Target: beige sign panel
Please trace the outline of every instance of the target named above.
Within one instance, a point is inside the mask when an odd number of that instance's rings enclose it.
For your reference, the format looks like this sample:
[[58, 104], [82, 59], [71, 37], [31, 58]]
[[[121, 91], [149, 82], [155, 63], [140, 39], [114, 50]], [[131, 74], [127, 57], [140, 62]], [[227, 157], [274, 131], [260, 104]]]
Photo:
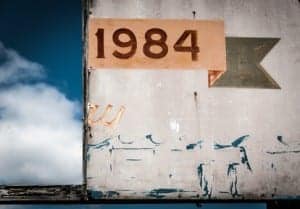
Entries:
[[171, 70], [186, 69], [209, 70], [211, 85], [226, 69], [226, 61], [224, 27], [224, 21], [191, 20], [131, 19], [110, 19], [90, 18], [89, 23], [88, 48], [88, 66], [95, 69], [107, 68], [128, 69], [167, 69]]
[[[109, 1], [95, 0], [91, 6], [89, 20], [87, 26], [86, 43], [88, 47], [86, 81], [86, 154], [86, 180], [89, 199], [163, 199], [224, 200], [247, 199], [255, 200], [299, 198], [300, 192], [300, 104], [299, 37], [300, 21], [300, 12], [298, 2], [293, 0], [279, 1], [268, 0], [264, 1], [230, 0], [223, 1], [181, 0], [172, 1], [166, 0], [121, 0]], [[217, 88], [210, 88], [208, 84], [208, 70], [225, 70], [224, 63], [220, 58], [227, 56], [226, 72], [215, 83]], [[160, 28], [167, 34], [166, 42], [162, 31], [156, 30], [149, 42], [155, 46], [146, 46], [144, 50], [146, 32], [154, 28]], [[211, 26], [210, 30], [215, 30], [219, 32], [205, 35], [206, 30], [202, 24]], [[194, 46], [183, 52], [174, 50], [180, 46]], [[197, 45], [192, 43], [193, 30], [197, 31]], [[209, 50], [215, 50], [216, 56], [204, 58]], [[202, 40], [208, 35], [216, 38], [216, 42]], [[191, 30], [179, 42], [175, 44], [186, 30]], [[223, 33], [223, 23], [214, 19], [222, 20], [225, 25], [225, 37]], [[193, 62], [193, 54], [197, 56], [197, 60]], [[150, 56], [163, 56], [158, 58], [148, 57], [150, 52]], [[226, 41], [226, 54], [223, 48]], [[167, 45], [168, 53], [163, 52]], [[114, 56], [126, 56], [122, 59]], [[97, 38], [101, 41], [98, 47]], [[190, 27], [193, 23], [198, 27]]]

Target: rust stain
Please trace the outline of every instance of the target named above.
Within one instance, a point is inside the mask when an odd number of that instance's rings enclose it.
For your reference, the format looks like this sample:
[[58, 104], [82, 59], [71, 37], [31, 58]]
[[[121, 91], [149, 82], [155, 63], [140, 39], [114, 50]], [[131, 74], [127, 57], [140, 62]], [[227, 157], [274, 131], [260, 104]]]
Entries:
[[213, 86], [213, 85], [224, 73], [224, 71], [213, 70], [209, 70], [208, 73], [208, 85], [209, 87]]

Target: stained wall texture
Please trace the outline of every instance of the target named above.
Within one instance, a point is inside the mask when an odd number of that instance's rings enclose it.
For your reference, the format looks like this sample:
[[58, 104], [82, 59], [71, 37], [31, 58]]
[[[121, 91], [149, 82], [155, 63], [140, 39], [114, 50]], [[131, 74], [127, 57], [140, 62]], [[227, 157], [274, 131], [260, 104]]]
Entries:
[[[137, 69], [128, 70], [116, 69], [91, 69], [87, 79], [88, 97], [88, 109], [93, 121], [97, 119], [107, 107], [107, 112], [102, 125], [91, 126], [87, 142], [87, 187], [90, 198], [98, 199], [105, 198], [135, 199], [152, 198], [183, 199], [228, 199], [243, 198], [248, 199], [299, 198], [300, 192], [300, 116], [299, 94], [300, 64], [300, 3], [295, 0], [180, 0], [116, 0], [110, 1], [96, 0], [91, 3], [90, 18], [152, 18], [175, 19], [193, 19], [193, 10], [197, 19], [217, 19], [224, 20], [226, 37], [281, 38], [260, 63], [281, 89], [251, 88], [208, 88], [207, 71], [193, 69], [189, 70]], [[105, 120], [109, 121], [114, 118], [118, 121], [115, 126], [105, 125]]]

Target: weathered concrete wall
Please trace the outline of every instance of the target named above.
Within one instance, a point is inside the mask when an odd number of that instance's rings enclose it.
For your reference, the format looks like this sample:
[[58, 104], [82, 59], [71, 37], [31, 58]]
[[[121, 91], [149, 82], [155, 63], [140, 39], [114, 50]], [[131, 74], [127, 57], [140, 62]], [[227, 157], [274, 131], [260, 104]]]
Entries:
[[102, 127], [92, 128], [87, 147], [87, 180], [90, 198], [200, 198], [227, 199], [240, 198], [253, 199], [294, 198], [300, 196], [300, 116], [299, 94], [300, 64], [300, 3], [296, 0], [173, 0], [115, 0], [111, 1], [95, 0], [92, 5], [90, 17], [109, 18], [149, 18], [192, 19], [195, 10], [197, 19], [222, 19], [225, 23], [226, 37], [276, 37], [281, 39], [278, 43], [263, 60], [262, 65], [282, 89], [208, 88], [207, 71], [189, 70], [180, 71], [152, 70], [112, 70], [108, 69], [92, 70], [88, 79], [89, 103], [100, 105], [101, 112], [109, 103], [114, 105], [112, 116], [117, 112], [120, 106], [124, 105], [126, 109], [117, 129], [112, 131]]

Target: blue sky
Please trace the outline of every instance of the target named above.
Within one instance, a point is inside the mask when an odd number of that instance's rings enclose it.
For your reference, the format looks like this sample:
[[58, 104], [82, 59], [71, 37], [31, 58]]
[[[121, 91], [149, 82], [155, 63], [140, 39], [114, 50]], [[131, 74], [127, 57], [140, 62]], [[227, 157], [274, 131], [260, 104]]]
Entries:
[[[0, 164], [0, 184], [67, 184], [72, 183], [81, 184], [81, 134], [82, 96], [81, 57], [82, 53], [81, 32], [81, 0], [58, 0], [40, 1], [36, 0], [12, 1], [0, 1], [0, 22], [1, 26], [0, 33], [0, 156], [2, 160]], [[62, 208], [68, 207], [81, 208], [106, 208], [110, 209], [125, 208], [139, 209], [144, 208], [197, 208], [195, 204], [163, 204], [137, 205], [76, 205], [59, 206]], [[201, 207], [206, 209], [229, 208], [250, 208], [261, 209], [265, 208], [265, 204], [206, 204]], [[28, 205], [9, 206], [1, 205], [0, 208], [41, 208], [41, 205], [34, 206]], [[58, 206], [50, 206], [45, 205], [44, 208], [57, 208]]]
[[0, 6], [0, 20], [1, 28], [0, 39], [6, 46], [15, 50], [28, 59], [41, 64], [47, 71], [47, 78], [45, 82], [55, 86], [64, 92], [67, 97], [81, 101], [82, 92], [81, 75], [81, 1], [67, 0], [62, 1], [56, 0], [46, 1], [30, 0], [16, 2], [12, 1], [1, 1]]

